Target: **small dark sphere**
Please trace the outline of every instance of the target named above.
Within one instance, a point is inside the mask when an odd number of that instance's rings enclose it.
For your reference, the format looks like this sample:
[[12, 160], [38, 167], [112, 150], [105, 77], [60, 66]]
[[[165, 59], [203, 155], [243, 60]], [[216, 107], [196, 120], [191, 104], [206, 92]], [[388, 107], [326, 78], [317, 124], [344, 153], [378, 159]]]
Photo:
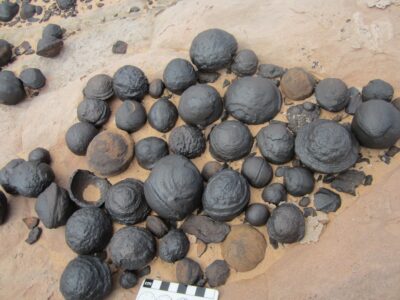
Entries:
[[236, 56], [234, 57], [233, 62], [231, 66], [231, 70], [237, 75], [242, 77], [245, 76], [250, 76], [255, 74], [257, 70], [258, 62], [258, 58], [254, 51], [253, 51], [249, 49], [245, 49], [237, 52]]
[[46, 82], [46, 79], [40, 69], [34, 68], [27, 68], [21, 72], [20, 77], [21, 80], [25, 86], [34, 89], [39, 89], [45, 86]]
[[168, 227], [161, 218], [160, 218], [156, 216], [148, 216], [146, 220], [146, 229], [148, 229], [154, 236], [158, 238], [162, 238], [168, 231]]
[[179, 58], [175, 58], [169, 62], [164, 71], [163, 76], [163, 80], [165, 85], [167, 89], [174, 93], [179, 95], [189, 87], [192, 85], [196, 84], [197, 78], [196, 72], [194, 68], [190, 62], [184, 59]]
[[123, 102], [123, 103], [118, 109], [115, 116], [115, 119], [117, 127], [130, 133], [138, 131], [139, 129], [143, 127], [147, 120], [147, 116], [144, 107], [140, 102], [127, 100]]
[[164, 236], [160, 239], [159, 244], [159, 257], [164, 261], [172, 263], [182, 259], [186, 256], [189, 250], [190, 244], [188, 239], [185, 233], [181, 230], [172, 229]]
[[303, 196], [312, 192], [314, 188], [314, 178], [312, 173], [308, 169], [300, 167], [296, 167], [294, 168], [290, 168], [286, 169], [284, 176], [284, 184], [286, 189], [288, 193], [294, 196]]
[[170, 134], [168, 142], [170, 149], [172, 153], [179, 154], [191, 159], [195, 158], [201, 155], [205, 151], [206, 147], [206, 141], [203, 134], [201, 130], [196, 127], [188, 125], [183, 125], [173, 129]]
[[262, 193], [262, 199], [266, 202], [276, 205], [278, 205], [282, 202], [287, 201], [287, 192], [283, 184], [279, 183], [272, 183], [265, 188]]
[[162, 80], [160, 79], [156, 79], [152, 81], [149, 86], [149, 95], [154, 98], [157, 99], [162, 96], [163, 92], [164, 92], [165, 86]]
[[40, 56], [49, 58], [53, 58], [59, 55], [62, 49], [64, 44], [62, 39], [57, 38], [53, 36], [45, 36], [38, 41], [37, 46], [36, 54]]
[[318, 103], [321, 107], [329, 111], [333, 112], [337, 112], [344, 109], [347, 105], [349, 101], [349, 95], [347, 86], [342, 80], [335, 78], [327, 78], [320, 81], [315, 88], [315, 96]]
[[114, 95], [113, 86], [113, 79], [109, 76], [105, 74], [97, 74], [89, 79], [84, 89], [83, 88], [83, 93], [87, 100], [88, 99], [94, 99], [98, 100], [105, 101], [109, 99]]
[[31, 4], [27, 2], [22, 2], [21, 8], [20, 11], [20, 17], [22, 20], [26, 20], [31, 18], [35, 15], [36, 11], [36, 6]]
[[256, 188], [261, 188], [266, 186], [271, 180], [273, 176], [273, 171], [271, 167], [267, 161], [262, 157], [258, 157], [255, 156], [251, 157], [245, 158], [242, 168], [241, 172], [243, 176], [247, 179], [250, 185]]
[[379, 79], [375, 79], [375, 80], [370, 81], [367, 85], [363, 87], [362, 91], [362, 95], [363, 101], [367, 101], [375, 99], [380, 99], [389, 102], [391, 101], [394, 93], [394, 89], [393, 89], [392, 85], [391, 85], [385, 81]]
[[201, 173], [205, 181], [207, 181], [218, 172], [223, 169], [223, 165], [216, 161], [209, 161], [204, 165], [202, 170]]
[[13, 72], [5, 70], [0, 72], [0, 104], [11, 105], [15, 105], [22, 101], [26, 96], [26, 94], [22, 82], [15, 76]]
[[77, 110], [77, 114], [79, 121], [84, 122], [90, 123], [97, 127], [104, 125], [108, 120], [110, 116], [111, 112], [109, 105], [105, 101], [92, 99], [84, 99], [78, 106]]
[[1, 39], [0, 40], [0, 67], [2, 67], [6, 65], [11, 61], [12, 55], [12, 45], [5, 40]]
[[0, 21], [3, 22], [8, 22], [10, 21], [18, 14], [19, 10], [19, 5], [16, 3], [15, 3], [8, 1], [3, 1], [0, 5]]
[[270, 213], [266, 205], [265, 205], [257, 203], [256, 204], [252, 204], [246, 209], [245, 216], [245, 220], [250, 224], [253, 226], [261, 226], [266, 224], [270, 215]]
[[154, 167], [155, 163], [163, 157], [169, 154], [168, 145], [163, 139], [156, 137], [148, 137], [143, 139], [136, 143], [135, 148], [135, 156], [138, 163], [141, 167], [145, 169], [150, 170]]
[[154, 103], [150, 110], [148, 114], [148, 120], [150, 125], [155, 129], [160, 132], [165, 133], [171, 130], [175, 125], [178, 118], [178, 111], [175, 105], [170, 101], [166, 98], [161, 98]]
[[28, 156], [28, 160], [32, 162], [40, 162], [48, 164], [52, 163], [51, 162], [51, 158], [50, 154], [48, 150], [40, 147], [38, 147], [31, 151]]
[[88, 147], [93, 138], [98, 134], [99, 130], [93, 125], [89, 123], [84, 122], [80, 122], [71, 126], [67, 131], [65, 136], [65, 140], [67, 145], [71, 152], [77, 155], [81, 155], [81, 156], [85, 155]]
[[149, 87], [148, 80], [143, 71], [137, 67], [128, 65], [125, 65], [116, 71], [113, 77], [113, 87], [115, 95], [122, 100], [132, 100], [141, 101], [148, 92]]
[[133, 288], [133, 287], [137, 285], [138, 281], [138, 277], [137, 276], [134, 272], [130, 271], [123, 271], [119, 278], [119, 283], [122, 288], [127, 289]]

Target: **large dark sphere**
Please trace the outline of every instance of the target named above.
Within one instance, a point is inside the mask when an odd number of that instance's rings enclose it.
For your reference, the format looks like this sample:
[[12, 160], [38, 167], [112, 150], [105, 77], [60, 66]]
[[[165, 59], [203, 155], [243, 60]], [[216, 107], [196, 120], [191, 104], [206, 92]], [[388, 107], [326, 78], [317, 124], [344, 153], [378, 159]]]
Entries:
[[156, 137], [148, 137], [143, 139], [136, 143], [135, 148], [135, 153], [136, 159], [138, 163], [141, 167], [145, 169], [150, 170], [154, 167], [155, 163], [163, 157], [169, 154], [168, 145], [163, 139]]
[[196, 72], [194, 68], [190, 62], [184, 59], [177, 58], [170, 61], [166, 67], [163, 74], [163, 80], [166, 87], [172, 92], [177, 94], [181, 94], [188, 88], [196, 83], [197, 79]]
[[256, 188], [261, 188], [267, 185], [271, 180], [273, 176], [273, 171], [271, 167], [267, 161], [262, 157], [258, 157], [255, 156], [251, 157], [245, 158], [242, 168], [241, 172], [243, 176], [247, 179], [250, 185]]

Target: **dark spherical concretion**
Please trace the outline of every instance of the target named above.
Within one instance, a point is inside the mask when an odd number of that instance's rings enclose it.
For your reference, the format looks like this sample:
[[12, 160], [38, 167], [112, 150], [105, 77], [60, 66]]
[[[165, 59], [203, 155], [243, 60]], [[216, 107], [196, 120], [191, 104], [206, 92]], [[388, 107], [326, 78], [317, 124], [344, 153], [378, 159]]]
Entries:
[[165, 133], [169, 131], [174, 127], [176, 122], [178, 118], [178, 111], [176, 107], [172, 102], [165, 98], [161, 98], [153, 104], [148, 114], [148, 119], [149, 123], [152, 127], [158, 131]]
[[272, 183], [265, 188], [262, 193], [262, 199], [266, 202], [276, 205], [287, 200], [287, 192], [284, 186], [280, 183]]
[[248, 203], [250, 198], [250, 188], [246, 179], [239, 173], [230, 169], [224, 169], [213, 176], [209, 181], [204, 192], [202, 201], [205, 214], [218, 221], [227, 221], [231, 220], [240, 214], [244, 210]]
[[305, 103], [289, 107], [287, 111], [288, 127], [292, 132], [297, 133], [298, 130], [305, 125], [319, 119], [320, 113], [320, 109], [318, 105], [309, 102], [305, 102]]
[[5, 195], [1, 190], [0, 193], [0, 225], [4, 223], [6, 219], [8, 212], [8, 204], [7, 199]]
[[266, 224], [270, 215], [270, 213], [267, 206], [262, 204], [256, 203], [257, 204], [252, 204], [246, 209], [245, 216], [245, 220], [249, 223], [254, 226], [261, 226]]
[[12, 49], [11, 44], [6, 41], [7, 40], [0, 39], [0, 67], [2, 67], [6, 65], [11, 61], [12, 55]]
[[238, 160], [248, 155], [252, 149], [253, 143], [253, 138], [250, 131], [247, 126], [240, 122], [232, 120], [228, 120], [221, 123], [214, 127], [211, 132], [209, 138], [210, 152], [214, 158], [220, 161], [233, 161]]
[[40, 147], [38, 147], [31, 151], [28, 156], [28, 160], [32, 162], [40, 162], [48, 164], [50, 164], [51, 160], [51, 158], [50, 154], [48, 150]]
[[58, 56], [62, 49], [64, 44], [62, 39], [57, 38], [53, 36], [45, 36], [38, 41], [37, 47], [36, 54], [43, 57], [52, 58]]
[[314, 90], [315, 80], [312, 75], [301, 68], [292, 68], [287, 71], [282, 77], [280, 84], [281, 89], [285, 96], [293, 100], [303, 100], [311, 96]]
[[118, 109], [115, 116], [115, 119], [117, 127], [130, 133], [137, 131], [146, 123], [147, 119], [146, 110], [145, 112], [144, 106], [140, 103], [136, 101], [125, 101]]
[[87, 158], [89, 167], [96, 173], [98, 173], [103, 176], [109, 176], [118, 174], [124, 171], [129, 167], [134, 155], [134, 143], [130, 136], [126, 132], [118, 130], [105, 130], [95, 137], [89, 145], [87, 152]]
[[249, 49], [239, 50], [238, 52], [234, 58], [232, 63], [231, 68], [234, 73], [239, 76], [250, 76], [255, 74], [257, 70], [258, 63], [258, 59], [256, 54], [251, 50]]
[[185, 258], [177, 262], [176, 267], [176, 277], [178, 282], [183, 284], [190, 285], [194, 285], [198, 283], [202, 278], [203, 277], [203, 273], [199, 264], [191, 259], [189, 258]]
[[213, 161], [209, 161], [204, 165], [202, 170], [201, 173], [205, 181], [207, 181], [218, 172], [223, 169], [223, 164], [222, 166], [219, 162]]
[[359, 145], [356, 139], [348, 129], [342, 125], [334, 121], [326, 120], [318, 120], [303, 126], [298, 132], [295, 141], [295, 151], [302, 163], [313, 170], [323, 173], [339, 173], [349, 168], [355, 164], [358, 158], [359, 149]]
[[249, 157], [244, 160], [241, 171], [242, 175], [246, 178], [250, 185], [256, 188], [260, 188], [266, 186], [271, 180], [273, 176], [273, 171], [271, 167], [268, 163], [263, 157], [259, 157], [253, 156], [254, 157]]
[[20, 73], [20, 79], [26, 87], [34, 89], [39, 89], [45, 86], [46, 82], [46, 78], [40, 70], [36, 68], [27, 68]]
[[316, 85], [315, 90], [315, 96], [317, 101], [321, 107], [329, 111], [333, 112], [337, 112], [345, 108], [348, 103], [349, 99], [349, 95], [347, 86], [342, 80], [335, 78], [327, 78], [322, 80]]
[[189, 250], [190, 243], [185, 233], [181, 230], [171, 229], [165, 236], [160, 239], [159, 246], [159, 257], [164, 261], [172, 263], [182, 259], [186, 256]]
[[105, 101], [92, 99], [84, 99], [79, 105], [77, 109], [77, 114], [79, 121], [83, 122], [87, 122], [92, 124], [95, 126], [101, 126], [105, 124], [108, 120], [110, 116], [111, 112], [109, 106]]
[[60, 281], [60, 290], [63, 296], [67, 300], [74, 300], [78, 299], [85, 300], [98, 300], [103, 299], [111, 292], [112, 284], [111, 272], [108, 265], [100, 260], [99, 258], [91, 256], [78, 256], [69, 263], [63, 272]]
[[35, 15], [36, 11], [36, 6], [34, 5], [32, 5], [28, 2], [23, 2], [21, 6], [20, 13], [20, 17], [22, 20], [26, 20], [31, 18]]
[[62, 38], [64, 33], [64, 29], [58, 25], [56, 24], [48, 24], [43, 28], [42, 35], [43, 38], [51, 36], [56, 38], [60, 39]]
[[140, 270], [152, 261], [156, 254], [156, 241], [149, 231], [143, 228], [135, 227], [124, 227], [115, 233], [111, 240], [109, 249], [112, 261], [116, 266], [126, 270]]
[[197, 35], [192, 42], [190, 50], [190, 56], [192, 61], [200, 71], [213, 72], [228, 66], [236, 53], [238, 45], [234, 36], [224, 30], [218, 29], [209, 29], [202, 32]]
[[154, 167], [155, 163], [163, 157], [169, 154], [168, 145], [163, 139], [156, 137], [149, 137], [141, 140], [135, 145], [135, 153], [136, 159], [138, 163], [141, 167], [145, 169], [150, 170]]
[[24, 90], [22, 82], [15, 76], [13, 72], [9, 71], [0, 71], [0, 104], [13, 105], [17, 104], [23, 100], [26, 96], [25, 90]]
[[126, 65], [117, 70], [113, 78], [113, 87], [115, 95], [122, 100], [134, 100], [141, 101], [147, 93], [149, 87], [148, 80], [142, 70], [134, 66]]
[[134, 272], [130, 271], [125, 271], [120, 275], [119, 280], [120, 286], [125, 289], [129, 289], [135, 286], [138, 282], [138, 277]]
[[164, 91], [165, 86], [162, 80], [160, 79], [156, 79], [152, 81], [149, 86], [149, 95], [154, 98], [158, 98], [161, 97]]
[[76, 0], [56, 0], [57, 4], [60, 9], [65, 10], [69, 9], [75, 6], [76, 4]]
[[200, 173], [194, 164], [190, 160], [183, 156], [179, 155], [168, 155], [157, 162], [151, 172], [144, 185], [146, 199], [149, 205], [157, 214], [166, 219], [175, 220], [182, 220], [200, 206], [203, 189], [203, 181]]
[[82, 208], [73, 213], [66, 223], [65, 232], [65, 238], [68, 245], [72, 250], [79, 254], [90, 254], [100, 252], [108, 245], [113, 233], [112, 223], [110, 217], [102, 209], [95, 207], [88, 207], [86, 208]]
[[88, 99], [102, 100], [103, 101], [107, 100], [112, 97], [114, 93], [113, 88], [113, 79], [109, 76], [105, 74], [98, 74], [89, 79], [83, 91], [84, 96]]
[[54, 174], [50, 166], [45, 163], [37, 162], [25, 161], [21, 159], [12, 160], [0, 170], [0, 183], [6, 192], [11, 194], [15, 194], [27, 197], [36, 197], [48, 187], [54, 180]]
[[166, 224], [164, 223], [162, 219], [156, 216], [153, 216], [151, 215], [147, 217], [146, 222], [146, 229], [148, 229], [152, 234], [158, 238], [160, 238], [164, 236], [168, 232], [168, 228]]
[[294, 152], [294, 138], [293, 134], [289, 131], [286, 125], [281, 123], [272, 123], [259, 131], [256, 137], [257, 144], [260, 151], [263, 156], [269, 161], [276, 164], [281, 164], [285, 163], [289, 161], [293, 158]]
[[295, 167], [293, 168], [286, 168], [284, 175], [284, 184], [286, 189], [288, 193], [294, 196], [303, 196], [312, 192], [314, 188], [314, 178], [312, 173], [308, 170], [304, 168], [300, 167]]
[[71, 152], [77, 155], [81, 155], [82, 156], [86, 154], [88, 146], [95, 136], [98, 134], [99, 130], [93, 125], [89, 123], [84, 122], [80, 122], [71, 126], [67, 131], [65, 136], [65, 140], [67, 145]]
[[56, 228], [60, 226], [65, 225], [68, 219], [74, 211], [75, 207], [74, 203], [71, 201], [67, 191], [53, 182], [38, 196], [35, 206], [35, 210], [39, 218], [46, 228]]
[[356, 112], [352, 121], [352, 130], [360, 143], [362, 145], [369, 148], [375, 148], [380, 149], [387, 148], [395, 144], [400, 137], [400, 111], [390, 103], [383, 100], [370, 100], [360, 105]]
[[262, 124], [272, 119], [280, 111], [282, 100], [280, 92], [276, 85], [271, 80], [260, 77], [244, 77], [235, 81], [229, 86], [225, 96], [225, 108], [233, 117], [247, 124]]
[[8, 22], [12, 20], [17, 14], [19, 10], [19, 6], [17, 3], [13, 3], [8, 1], [3, 1], [0, 5], [0, 21], [4, 22]]
[[384, 81], [379, 79], [377, 79], [370, 81], [362, 90], [362, 95], [363, 101], [366, 101], [376, 99], [380, 99], [389, 102], [391, 101], [394, 93], [394, 90], [392, 86], [388, 83]]
[[178, 108], [179, 115], [186, 123], [203, 127], [205, 127], [216, 121], [221, 116], [223, 109], [223, 105], [222, 100], [217, 90], [213, 87], [206, 84], [198, 84], [188, 88], [181, 96]]
[[170, 61], [166, 67], [163, 74], [163, 79], [164, 83], [168, 90], [172, 92], [177, 94], [181, 94], [185, 90], [192, 85], [196, 84], [197, 78], [196, 73], [194, 68], [190, 62], [184, 59], [177, 58]]
[[150, 212], [150, 208], [147, 204], [144, 194], [143, 185], [141, 181], [133, 179], [125, 179], [112, 186], [108, 191], [105, 203], [105, 207], [111, 216], [113, 220], [126, 225], [132, 225], [144, 221]]
[[[92, 173], [86, 170], [81, 170], [77, 169], [72, 175], [69, 182], [69, 193], [71, 200], [75, 202], [79, 207], [101, 207], [104, 203], [107, 196], [108, 191], [111, 186], [107, 179], [98, 177]], [[86, 190], [93, 193], [95, 197], [86, 194]]]
[[188, 125], [183, 125], [173, 129], [170, 134], [168, 142], [170, 149], [172, 153], [179, 154], [191, 159], [199, 156], [205, 151], [206, 147], [206, 141], [203, 134], [201, 130], [196, 127]]

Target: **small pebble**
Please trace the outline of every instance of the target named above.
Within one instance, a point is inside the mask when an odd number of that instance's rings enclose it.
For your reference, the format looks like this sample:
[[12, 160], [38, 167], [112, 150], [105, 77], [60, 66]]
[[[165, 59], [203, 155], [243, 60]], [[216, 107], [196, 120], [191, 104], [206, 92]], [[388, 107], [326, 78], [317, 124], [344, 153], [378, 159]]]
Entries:
[[304, 197], [299, 201], [299, 205], [302, 207], [307, 207], [310, 203], [310, 198], [308, 197]]
[[305, 218], [310, 217], [308, 216], [313, 216], [313, 217], [317, 215], [317, 214], [314, 208], [310, 207], [306, 207], [305, 209], [304, 207], [304, 211], [303, 214]]
[[118, 41], [113, 45], [112, 50], [112, 52], [115, 54], [125, 54], [127, 51], [128, 44], [126, 42], [122, 41]]
[[363, 185], [366, 186], [368, 186], [372, 184], [373, 180], [373, 176], [371, 175], [367, 175], [364, 180], [364, 181]]
[[129, 289], [134, 287], [137, 284], [138, 280], [138, 279], [135, 273], [131, 271], [125, 270], [121, 275], [119, 279], [120, 286], [125, 289]]
[[39, 227], [34, 227], [29, 233], [28, 238], [24, 241], [27, 243], [31, 245], [38, 241], [42, 232], [42, 229]]
[[33, 229], [33, 228], [37, 227], [37, 224], [38, 226], [40, 220], [36, 217], [26, 217], [28, 218], [24, 218], [23, 221], [29, 229]]

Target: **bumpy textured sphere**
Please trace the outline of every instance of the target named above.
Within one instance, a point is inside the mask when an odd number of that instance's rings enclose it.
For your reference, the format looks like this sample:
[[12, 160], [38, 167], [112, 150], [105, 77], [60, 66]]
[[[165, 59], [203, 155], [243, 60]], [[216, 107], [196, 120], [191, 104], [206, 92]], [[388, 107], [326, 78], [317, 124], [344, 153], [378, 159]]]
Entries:
[[134, 100], [141, 101], [147, 93], [149, 87], [148, 80], [143, 71], [137, 67], [134, 66], [126, 65], [117, 70], [113, 78], [113, 88], [116, 96], [122, 100]]
[[201, 130], [196, 127], [188, 125], [183, 125], [173, 129], [170, 134], [168, 142], [169, 142], [169, 146], [172, 153], [179, 154], [191, 159], [199, 156], [205, 151], [206, 147], [206, 141], [203, 134]]
[[169, 62], [164, 71], [163, 78], [164, 83], [167, 88], [173, 93], [180, 94], [192, 85], [196, 84], [197, 78], [195, 70], [191, 63], [188, 61], [180, 58], [176, 58]]

